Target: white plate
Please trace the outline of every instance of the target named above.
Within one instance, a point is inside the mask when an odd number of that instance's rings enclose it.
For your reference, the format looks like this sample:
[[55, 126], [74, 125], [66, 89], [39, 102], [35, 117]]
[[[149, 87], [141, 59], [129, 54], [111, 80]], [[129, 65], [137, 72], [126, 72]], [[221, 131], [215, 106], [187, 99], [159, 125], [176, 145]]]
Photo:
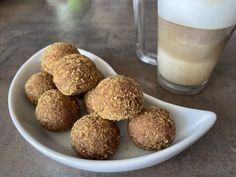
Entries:
[[[118, 123], [121, 131], [121, 142], [117, 152], [115, 154], [110, 160], [88, 160], [79, 158], [74, 152], [70, 146], [70, 142], [69, 131], [61, 133], [54, 133], [43, 130], [36, 120], [35, 116], [34, 107], [26, 98], [24, 91], [24, 85], [30, 76], [40, 70], [40, 61], [44, 48], [31, 57], [19, 70], [16, 74], [11, 84], [8, 97], [8, 104], [11, 117], [14, 124], [22, 136], [35, 148], [47, 156], [66, 165], [80, 169], [99, 172], [118, 172], [139, 169], [151, 166], [162, 162], [176, 155], [184, 150], [204, 135], [213, 125], [216, 120], [216, 115], [212, 112], [187, 108], [167, 103], [145, 94], [145, 103], [147, 104], [156, 105], [166, 109], [172, 113], [176, 128], [176, 137], [174, 143], [168, 148], [158, 152], [144, 151], [135, 146], [128, 138], [126, 127], [127, 121], [122, 121]], [[92, 59], [105, 76], [116, 75], [115, 71], [107, 63], [97, 56], [85, 50], [79, 49], [82, 54]]]

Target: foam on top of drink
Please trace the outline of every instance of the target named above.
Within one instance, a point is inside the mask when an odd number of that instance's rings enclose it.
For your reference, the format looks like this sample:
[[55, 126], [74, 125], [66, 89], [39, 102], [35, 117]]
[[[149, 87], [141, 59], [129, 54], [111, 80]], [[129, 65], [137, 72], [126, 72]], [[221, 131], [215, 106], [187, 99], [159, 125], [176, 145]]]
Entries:
[[196, 28], [209, 29], [213, 29], [226, 28], [232, 26], [236, 24], [236, 0], [158, 0], [158, 15], [164, 19], [174, 23], [190, 27]]

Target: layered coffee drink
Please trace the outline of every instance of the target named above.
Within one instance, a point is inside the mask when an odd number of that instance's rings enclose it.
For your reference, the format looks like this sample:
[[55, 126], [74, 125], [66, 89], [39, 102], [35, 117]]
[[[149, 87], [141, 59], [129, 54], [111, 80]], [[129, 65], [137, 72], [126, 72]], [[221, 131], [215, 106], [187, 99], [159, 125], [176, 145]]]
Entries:
[[[217, 1], [212, 5], [213, 1], [200, 0], [196, 1], [190, 0], [178, 0], [174, 1], [168, 0], [158, 0], [158, 66], [159, 82], [166, 87], [172, 87], [177, 90], [185, 92], [185, 88], [199, 88], [205, 84], [206, 84], [228, 41], [234, 29], [236, 17], [236, 5], [232, 0], [224, 1], [225, 0]], [[227, 8], [228, 12], [224, 12]], [[230, 1], [232, 5], [230, 7]], [[195, 91], [196, 93], [199, 89]]]
[[212, 30], [187, 27], [170, 22], [159, 17], [158, 22], [159, 29], [158, 36], [158, 56], [159, 74], [164, 78], [173, 83], [186, 86], [193, 86], [201, 84], [207, 81], [217, 62], [229, 38], [232, 31], [232, 27], [224, 29], [218, 29]]

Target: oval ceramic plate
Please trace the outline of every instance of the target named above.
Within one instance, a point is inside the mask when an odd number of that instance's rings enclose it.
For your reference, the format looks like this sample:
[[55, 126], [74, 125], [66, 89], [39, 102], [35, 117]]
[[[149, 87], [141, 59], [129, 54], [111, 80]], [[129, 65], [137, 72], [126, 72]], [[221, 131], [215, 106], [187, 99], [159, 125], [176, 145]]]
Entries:
[[[41, 128], [35, 117], [35, 108], [27, 99], [24, 93], [24, 85], [30, 76], [40, 70], [41, 57], [44, 49], [42, 49], [31, 57], [19, 70], [16, 74], [11, 84], [8, 97], [8, 101], [9, 111], [13, 122], [19, 132], [32, 146], [47, 156], [59, 162], [72, 167], [89, 171], [104, 172], [118, 172], [139, 169], [158, 164], [176, 155], [184, 150], [191, 145], [206, 133], [213, 125], [216, 120], [216, 115], [212, 112], [187, 108], [167, 103], [145, 94], [145, 104], [155, 105], [167, 109], [173, 116], [176, 127], [176, 139], [170, 147], [160, 151], [159, 152], [145, 151], [135, 146], [129, 139], [127, 133], [127, 121], [123, 121], [117, 122], [121, 132], [121, 141], [118, 150], [110, 160], [89, 160], [80, 158], [75, 154], [70, 145], [70, 132], [57, 133], [49, 132]], [[97, 56], [85, 50], [79, 49], [80, 52], [94, 61], [98, 69], [106, 76], [116, 75], [116, 72], [112, 69], [110, 65]]]

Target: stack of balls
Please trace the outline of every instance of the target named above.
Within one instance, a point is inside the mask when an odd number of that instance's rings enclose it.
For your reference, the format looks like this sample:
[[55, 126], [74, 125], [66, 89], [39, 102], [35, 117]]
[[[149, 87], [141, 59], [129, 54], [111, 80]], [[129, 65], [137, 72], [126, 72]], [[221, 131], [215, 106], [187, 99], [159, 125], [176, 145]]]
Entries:
[[[120, 140], [120, 131], [115, 122], [128, 119], [128, 132], [129, 136], [136, 146], [146, 150], [158, 151], [167, 147], [173, 142], [175, 135], [175, 126], [170, 117], [170, 113], [162, 108], [151, 106], [144, 106], [144, 100], [143, 93], [139, 85], [133, 79], [120, 75], [105, 78], [97, 68], [93, 61], [87, 57], [80, 54], [76, 47], [69, 43], [61, 42], [57, 42], [47, 47], [42, 57], [41, 67], [42, 71], [31, 76], [25, 85], [25, 92], [27, 97], [36, 107], [36, 117], [40, 125], [45, 129], [49, 131], [62, 131], [71, 130], [71, 145], [74, 150], [80, 157], [90, 159], [108, 159], [115, 153], [118, 148]], [[83, 95], [83, 99], [86, 110], [88, 114], [80, 117], [80, 108], [76, 98], [77, 95]]]

